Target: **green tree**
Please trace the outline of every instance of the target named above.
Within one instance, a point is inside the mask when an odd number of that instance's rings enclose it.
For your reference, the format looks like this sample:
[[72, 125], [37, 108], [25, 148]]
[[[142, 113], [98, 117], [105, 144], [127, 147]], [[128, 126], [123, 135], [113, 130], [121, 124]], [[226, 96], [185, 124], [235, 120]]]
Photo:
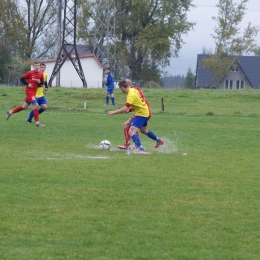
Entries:
[[130, 70], [131, 70], [130, 77], [135, 78], [140, 78], [144, 60], [148, 58], [154, 62], [161, 65], [162, 67], [169, 64], [170, 57], [177, 56], [180, 49], [183, 43], [182, 35], [187, 33], [192, 27], [192, 23], [187, 22], [187, 12], [191, 6], [191, 0], [185, 0], [181, 1], [173, 0], [166, 1], [158, 0], [153, 1], [137, 0], [128, 1], [124, 0], [115, 0], [117, 8], [117, 34], [120, 38], [120, 45], [119, 49], [123, 52]]
[[192, 68], [188, 68], [188, 70], [184, 80], [184, 85], [183, 83], [184, 88], [195, 88], [195, 76], [191, 69]]
[[0, 43], [0, 82], [3, 83], [7, 83], [8, 73], [8, 65], [10, 65], [11, 61], [11, 49], [9, 44], [3, 40], [1, 38]]
[[249, 23], [242, 34], [240, 34], [240, 24], [244, 16], [246, 7], [247, 0], [242, 0], [238, 3], [234, 0], [219, 0], [219, 2], [216, 6], [218, 7], [218, 16], [212, 18], [217, 22], [217, 26], [215, 28], [215, 33], [216, 34], [212, 35], [215, 40], [216, 45], [215, 52], [213, 53], [209, 51], [209, 58], [203, 60], [203, 66], [212, 72], [213, 76], [211, 86], [217, 86], [224, 77], [228, 73], [230, 66], [232, 66], [238, 56], [252, 52], [256, 46], [255, 36], [259, 33], [259, 26], [253, 26]]
[[145, 60], [142, 67], [141, 76], [140, 75], [141, 80], [145, 83], [146, 82], [151, 81], [155, 82], [159, 84], [161, 83], [161, 72], [158, 66], [155, 62], [150, 62], [150, 60]]
[[[121, 68], [127, 67], [128, 71], [128, 77], [135, 79], [141, 79], [142, 71], [145, 65], [145, 61], [149, 60], [149, 63], [162, 67], [169, 65], [169, 61], [171, 57], [177, 56], [182, 46], [183, 42], [182, 36], [188, 33], [193, 27], [193, 23], [188, 22], [187, 17], [187, 13], [192, 6], [192, 0], [166, 0], [155, 0], [151, 1], [143, 0], [115, 0], [115, 9], [110, 11], [111, 16], [106, 15], [103, 19], [109, 19], [109, 22], [112, 23], [112, 17], [116, 16], [115, 33], [114, 40], [115, 40], [117, 60], [120, 64]], [[85, 17], [93, 15], [102, 15], [103, 12], [85, 12]], [[89, 32], [85, 35], [85, 39], [90, 36], [90, 38], [96, 37], [90, 33], [90, 30], [84, 30]], [[100, 43], [106, 36], [103, 34], [99, 39]]]
[[253, 51], [256, 56], [260, 56], [260, 48], [258, 45]]
[[55, 0], [44, 1], [40, 0], [2, 0], [0, 6], [0, 13], [2, 34], [10, 43], [15, 51], [16, 55], [23, 59], [27, 59], [43, 57], [56, 42], [54, 26], [56, 22], [56, 18], [57, 8]]

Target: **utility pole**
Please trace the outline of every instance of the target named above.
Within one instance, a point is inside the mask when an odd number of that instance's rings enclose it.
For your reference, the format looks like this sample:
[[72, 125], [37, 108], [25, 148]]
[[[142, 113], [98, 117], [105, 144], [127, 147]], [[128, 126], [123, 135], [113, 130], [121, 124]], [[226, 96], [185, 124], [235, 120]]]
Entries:
[[116, 9], [114, 0], [96, 0], [93, 10], [94, 15], [92, 17], [94, 25], [93, 26], [94, 35], [93, 39], [90, 39], [93, 48], [93, 52], [97, 57], [103, 66], [104, 67], [110, 67], [113, 72], [114, 76], [118, 77], [117, 76], [116, 54], [115, 27]]
[[77, 8], [77, 0], [64, 0], [64, 8], [62, 41], [61, 45], [52, 74], [48, 83], [49, 86], [52, 86], [52, 82], [60, 70], [62, 66], [67, 59], [70, 59], [79, 76], [83, 83], [83, 87], [87, 87], [87, 82], [86, 82], [84, 74], [79, 57], [76, 44], [76, 34], [77, 28], [76, 24]]
[[[61, 0], [57, 0], [58, 12], [58, 18], [57, 35], [57, 56], [58, 58], [59, 54], [61, 43], [61, 23], [62, 7]], [[57, 73], [56, 78], [56, 86], [60, 86], [60, 69]]]

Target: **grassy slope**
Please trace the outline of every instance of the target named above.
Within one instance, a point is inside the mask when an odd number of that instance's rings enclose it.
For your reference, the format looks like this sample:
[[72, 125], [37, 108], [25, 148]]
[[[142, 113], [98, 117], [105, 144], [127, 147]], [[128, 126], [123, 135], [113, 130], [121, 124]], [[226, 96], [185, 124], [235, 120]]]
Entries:
[[[32, 124], [25, 124], [28, 111], [23, 111], [12, 116], [7, 123], [4, 117], [6, 110], [18, 105], [25, 96], [22, 88], [0, 88], [0, 107], [2, 112], [0, 144], [0, 202], [0, 259], [258, 259], [260, 253], [259, 244], [260, 201], [259, 197], [260, 169], [259, 154], [260, 92], [253, 90], [235, 91], [145, 90], [145, 94], [151, 105], [153, 116], [149, 123], [149, 128], [166, 140], [166, 145], [155, 151], [153, 147], [154, 142], [142, 135], [142, 141], [147, 151], [152, 153], [147, 156], [130, 155], [116, 149], [116, 145], [123, 143], [122, 124], [128, 115], [107, 116], [105, 111], [111, 108], [104, 105], [104, 90], [52, 88], [46, 95], [51, 109], [40, 116], [42, 121], [46, 124], [46, 128], [37, 128]], [[95, 147], [103, 139], [109, 139], [113, 146], [111, 151], [101, 151]], [[118, 109], [124, 104], [125, 96], [117, 90], [115, 94]], [[161, 97], [164, 98], [165, 112], [161, 111]], [[83, 109], [83, 103], [87, 101], [87, 110]]]

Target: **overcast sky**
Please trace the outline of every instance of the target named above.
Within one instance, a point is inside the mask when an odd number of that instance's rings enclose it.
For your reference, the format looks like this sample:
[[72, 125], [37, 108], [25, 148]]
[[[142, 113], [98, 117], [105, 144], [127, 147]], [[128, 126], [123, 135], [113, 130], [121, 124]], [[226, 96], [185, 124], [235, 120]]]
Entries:
[[[202, 52], [203, 47], [210, 49], [214, 51], [215, 43], [213, 38], [210, 34], [214, 34], [214, 29], [217, 23], [211, 18], [214, 16], [218, 17], [218, 9], [215, 5], [220, 1], [216, 0], [193, 0], [192, 2], [195, 6], [188, 14], [188, 20], [191, 22], [195, 22], [194, 30], [189, 32], [189, 34], [183, 38], [186, 43], [182, 48], [179, 54], [179, 58], [171, 58], [171, 65], [165, 69], [170, 75], [176, 75], [181, 74], [186, 75], [189, 67], [191, 68], [193, 73], [195, 73], [196, 67], [197, 54], [203, 53]], [[241, 32], [247, 26], [249, 22], [256, 26], [260, 26], [260, 0], [249, 0], [246, 6], [247, 9], [244, 18], [241, 23]], [[260, 33], [259, 33], [256, 40], [257, 40], [258, 46], [260, 46]], [[235, 1], [240, 3], [240, 0]]]

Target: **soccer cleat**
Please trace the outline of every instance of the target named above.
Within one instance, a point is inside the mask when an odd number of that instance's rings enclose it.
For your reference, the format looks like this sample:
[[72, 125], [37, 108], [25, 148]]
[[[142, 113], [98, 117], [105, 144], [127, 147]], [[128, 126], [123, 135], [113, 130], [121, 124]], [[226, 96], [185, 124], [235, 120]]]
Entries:
[[11, 111], [7, 110], [9, 111], [7, 111], [6, 120], [8, 120], [12, 114]]
[[148, 154], [143, 150], [145, 149], [138, 147], [140, 148], [137, 148], [133, 150], [133, 154]]
[[32, 123], [32, 121], [25, 121], [28, 123]]
[[156, 143], [154, 147], [154, 148], [158, 148], [159, 146], [164, 144], [164, 141], [160, 139], [159, 138], [156, 142]]
[[44, 127], [45, 125], [39, 122], [40, 123], [36, 123], [36, 127]]
[[125, 144], [120, 146], [119, 144], [118, 148], [124, 150], [128, 150], [130, 147], [130, 145], [127, 145]]

